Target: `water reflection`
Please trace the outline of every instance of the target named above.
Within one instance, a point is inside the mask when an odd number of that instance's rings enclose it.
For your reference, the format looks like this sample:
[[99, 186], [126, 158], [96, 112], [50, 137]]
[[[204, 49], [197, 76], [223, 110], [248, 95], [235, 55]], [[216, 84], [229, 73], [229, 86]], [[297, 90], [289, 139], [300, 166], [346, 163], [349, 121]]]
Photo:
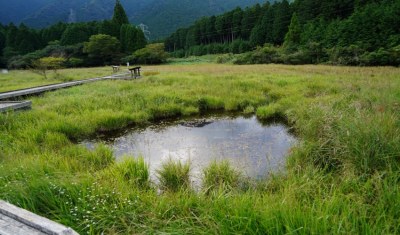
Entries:
[[[109, 137], [105, 136], [102, 140], [113, 149], [115, 156], [119, 159], [124, 156], [143, 156], [150, 165], [152, 173], [159, 168], [162, 162], [171, 159], [192, 162], [192, 174], [199, 176], [202, 168], [214, 160], [228, 159], [232, 164], [250, 177], [259, 178], [264, 176], [272, 170], [276, 170], [284, 164], [286, 155], [295, 142], [295, 137], [289, 133], [285, 125], [278, 123], [263, 125], [254, 117], [225, 117], [212, 116], [205, 119], [194, 119], [187, 121], [180, 121], [156, 124], [145, 128], [137, 128], [126, 131], [118, 136]], [[83, 143], [91, 149], [99, 141], [87, 141]]]

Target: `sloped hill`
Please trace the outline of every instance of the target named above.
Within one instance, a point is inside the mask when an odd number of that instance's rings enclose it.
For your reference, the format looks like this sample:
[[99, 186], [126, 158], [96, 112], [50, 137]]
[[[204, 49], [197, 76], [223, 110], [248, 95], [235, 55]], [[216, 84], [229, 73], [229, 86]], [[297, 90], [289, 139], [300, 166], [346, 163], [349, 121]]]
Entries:
[[[189, 25], [202, 16], [208, 16], [222, 13], [239, 6], [244, 7], [264, 2], [266, 0], [206, 0], [202, 1], [192, 0], [121, 0], [132, 23], [138, 24], [142, 23], [147, 25], [151, 34], [151, 38], [154, 39], [166, 36], [173, 32], [178, 28]], [[3, 24], [11, 22], [18, 24], [21, 22], [29, 26], [39, 28], [48, 26], [59, 21], [68, 22], [87, 21], [109, 19], [112, 15], [115, 0], [30, 0], [29, 2], [25, 0], [15, 0], [10, 2], [0, 1], [0, 20]]]

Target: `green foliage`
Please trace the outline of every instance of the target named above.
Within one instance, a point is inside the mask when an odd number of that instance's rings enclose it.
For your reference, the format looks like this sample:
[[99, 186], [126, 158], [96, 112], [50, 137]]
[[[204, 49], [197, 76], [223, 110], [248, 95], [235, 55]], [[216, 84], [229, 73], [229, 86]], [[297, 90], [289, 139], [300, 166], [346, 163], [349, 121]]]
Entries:
[[90, 37], [89, 42], [85, 42], [84, 45], [83, 51], [88, 54], [90, 58], [94, 60], [97, 64], [101, 64], [102, 63], [104, 64], [112, 62], [117, 60], [117, 58], [115, 58], [119, 55], [120, 47], [120, 43], [117, 38], [107, 35], [101, 34], [97, 34], [99, 35], [94, 35]]
[[295, 48], [300, 44], [301, 36], [301, 32], [302, 32], [300, 24], [296, 13], [294, 13], [291, 20], [291, 25], [290, 23], [289, 29], [285, 37], [284, 46], [286, 49], [290, 50], [291, 48]]
[[388, 49], [386, 49], [380, 48], [379, 50], [372, 52], [367, 53], [369, 52], [364, 53], [361, 57], [361, 64], [364, 65], [382, 66], [387, 65], [399, 66], [400, 64], [400, 46], [399, 46]]
[[[338, 1], [323, 1], [299, 0], [290, 2], [286, 1], [277, 1], [272, 4], [266, 2], [263, 6], [257, 5], [243, 10], [237, 9], [215, 17], [203, 18], [187, 28], [183, 28], [178, 30], [165, 40], [166, 50], [179, 57], [191, 55], [201, 55], [217, 53], [242, 53], [250, 51], [255, 47], [262, 47], [265, 43], [277, 46], [283, 46], [286, 51], [281, 55], [281, 59], [272, 62], [276, 63], [299, 64], [329, 62], [334, 64], [355, 65], [396, 65], [394, 54], [389, 52], [390, 48], [400, 45], [399, 17], [400, 11], [400, 4], [395, 1], [386, 1], [379, 3], [368, 1], [361, 3], [352, 0]], [[262, 63], [261, 61], [271, 62], [267, 59], [252, 59], [245, 56], [238, 59], [239, 63]], [[224, 45], [221, 50], [208, 49], [214, 44]], [[253, 52], [257, 57], [260, 50]], [[247, 42], [241, 46], [240, 41]], [[229, 44], [229, 50], [224, 46]], [[209, 33], [211, 28], [214, 33]]]
[[191, 184], [190, 177], [190, 162], [183, 163], [179, 161], [174, 161], [170, 159], [161, 165], [161, 168], [157, 170], [158, 178], [160, 183], [160, 187], [165, 191], [177, 192], [181, 190], [185, 190], [189, 189]]
[[131, 53], [144, 47], [147, 43], [144, 33], [136, 27], [129, 25], [129, 22], [120, 2], [117, 1], [115, 9], [115, 15], [112, 20], [107, 20], [100, 22], [91, 22], [66, 24], [61, 22], [44, 29], [39, 30], [31, 29], [22, 24], [18, 27], [12, 24], [0, 28], [0, 65], [6, 64], [11, 68], [27, 68], [32, 65], [32, 62], [43, 57], [55, 57], [76, 58], [83, 61], [75, 61], [78, 63], [66, 63], [66, 66], [74, 67], [81, 66], [93, 66], [113, 62], [119, 62], [121, 55], [119, 49], [117, 49], [113, 59], [110, 59], [108, 55], [103, 59], [99, 59], [98, 55], [91, 54], [88, 58], [88, 54], [83, 51], [83, 43], [88, 41], [92, 35], [104, 34], [123, 39], [121, 44], [123, 53]]
[[217, 57], [216, 62], [216, 63], [221, 64], [229, 63], [233, 61], [234, 57], [232, 54], [223, 54], [225, 55], [221, 55]]
[[132, 25], [128, 24], [125, 24], [121, 26], [120, 35], [120, 39], [122, 47], [122, 51], [129, 54], [133, 53], [133, 52], [142, 48], [146, 46], [146, 40], [144, 35], [142, 31]]
[[125, 24], [129, 24], [129, 21], [124, 9], [119, 0], [116, 0], [116, 3], [114, 8], [114, 12], [112, 20], [112, 22], [120, 27]]
[[59, 57], [44, 57], [32, 63], [32, 71], [35, 71], [43, 75], [46, 80], [47, 78], [47, 70], [53, 70], [55, 74], [56, 73], [58, 72], [56, 71], [62, 68], [63, 68], [65, 61], [66, 61], [65, 58]]
[[88, 40], [91, 35], [91, 33], [89, 29], [86, 24], [81, 23], [79, 24], [73, 24], [69, 25], [63, 33], [60, 41], [62, 46], [63, 45], [73, 45], [78, 43], [82, 43]]
[[333, 48], [330, 50], [328, 52], [330, 59], [331, 62], [335, 64], [348, 65], [360, 65], [361, 63], [361, 57], [365, 52], [363, 49], [356, 45], [351, 45], [348, 47], [339, 47]]
[[158, 64], [165, 63], [169, 55], [164, 50], [164, 44], [160, 43], [156, 43], [158, 44], [150, 44], [145, 47], [145, 48], [135, 51], [132, 56], [126, 58], [124, 59], [132, 63], [139, 64]]
[[32, 67], [34, 61], [38, 60], [41, 57], [34, 53], [29, 53], [29, 54], [22, 56], [19, 55], [11, 57], [8, 61], [7, 67], [10, 69], [26, 69]]
[[66, 62], [66, 66], [69, 67], [75, 68], [80, 67], [84, 65], [84, 60], [79, 58], [77, 58], [71, 57], [73, 58], [69, 58]]
[[234, 62], [236, 64], [253, 64], [274, 63], [278, 63], [282, 62], [281, 53], [281, 51], [277, 48], [276, 48], [269, 44], [267, 44], [263, 46], [265, 47], [259, 47], [255, 50], [252, 52], [247, 53], [239, 56], [237, 58]]
[[104, 34], [112, 36], [117, 38], [120, 37], [120, 32], [121, 26], [120, 26], [114, 22], [110, 20], [104, 20], [104, 21], [100, 23], [99, 30], [99, 34]]

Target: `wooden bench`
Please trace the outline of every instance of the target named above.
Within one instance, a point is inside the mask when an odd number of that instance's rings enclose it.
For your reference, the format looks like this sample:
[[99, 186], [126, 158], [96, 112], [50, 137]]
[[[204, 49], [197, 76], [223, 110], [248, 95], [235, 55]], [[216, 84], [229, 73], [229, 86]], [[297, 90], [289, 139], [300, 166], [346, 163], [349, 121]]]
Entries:
[[140, 71], [141, 67], [133, 67], [135, 68], [130, 68], [129, 70], [131, 73], [131, 77], [137, 79], [135, 78], [139, 78], [141, 76]]
[[112, 66], [113, 70], [113, 73], [115, 73], [119, 71], [120, 66]]

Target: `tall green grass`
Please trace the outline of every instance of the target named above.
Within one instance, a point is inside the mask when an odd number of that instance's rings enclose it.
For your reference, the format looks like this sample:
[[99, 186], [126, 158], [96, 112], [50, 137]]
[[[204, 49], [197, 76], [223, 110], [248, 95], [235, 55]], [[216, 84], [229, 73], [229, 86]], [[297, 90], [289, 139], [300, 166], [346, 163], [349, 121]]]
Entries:
[[[175, 65], [146, 68], [158, 73], [133, 81], [105, 81], [44, 94], [40, 97], [32, 97], [33, 107], [32, 111], [0, 114], [0, 198], [74, 228], [82, 234], [133, 234], [137, 233], [214, 234], [400, 234], [400, 121], [400, 69], [387, 67], [363, 68], [316, 66], [257, 65], [244, 66], [202, 64], [198, 65]], [[145, 125], [157, 119], [192, 115], [216, 110], [256, 113], [261, 120], [277, 116], [285, 118], [301, 141], [289, 154], [285, 173], [275, 173], [263, 180], [253, 182], [239, 190], [210, 190], [225, 185], [232, 189], [237, 186], [236, 173], [223, 164], [215, 163], [207, 168], [206, 186], [199, 191], [190, 190], [190, 167], [176, 162], [159, 169], [162, 188], [169, 193], [162, 193], [150, 182], [147, 165], [141, 158], [115, 162], [111, 150], [102, 145], [92, 151], [77, 143], [81, 140], [133, 125]], [[7, 89], [19, 84], [19, 79], [8, 78]], [[22, 71], [19, 77], [25, 77], [29, 83], [29, 73]], [[67, 74], [81, 72], [68, 70]]]
[[224, 161], [220, 162], [214, 161], [207, 167], [203, 169], [203, 175], [202, 182], [204, 190], [207, 192], [211, 191], [215, 189], [225, 190], [229, 190], [234, 189], [239, 187], [240, 181], [241, 176], [239, 171], [235, 169], [230, 165], [229, 161]]
[[48, 77], [46, 80], [43, 76], [28, 70], [10, 70], [9, 73], [5, 74], [0, 73], [0, 92], [21, 89], [38, 86], [60, 83], [69, 81], [87, 79], [91, 78], [108, 76], [112, 74], [112, 68], [108, 67], [103, 67], [101, 68], [91, 68], [69, 69], [62, 69], [57, 71], [57, 74], [53, 71], [48, 71]]
[[121, 177], [125, 180], [130, 182], [131, 183], [135, 186], [137, 186], [141, 188], [148, 188], [150, 185], [150, 176], [149, 165], [145, 162], [143, 157], [136, 158], [136, 159], [131, 157], [127, 157], [121, 162], [117, 164], [116, 170]]
[[165, 191], [177, 192], [177, 191], [190, 189], [191, 182], [190, 175], [190, 162], [183, 163], [180, 161], [175, 161], [171, 159], [161, 164], [161, 168], [157, 170], [157, 175], [161, 189]]

